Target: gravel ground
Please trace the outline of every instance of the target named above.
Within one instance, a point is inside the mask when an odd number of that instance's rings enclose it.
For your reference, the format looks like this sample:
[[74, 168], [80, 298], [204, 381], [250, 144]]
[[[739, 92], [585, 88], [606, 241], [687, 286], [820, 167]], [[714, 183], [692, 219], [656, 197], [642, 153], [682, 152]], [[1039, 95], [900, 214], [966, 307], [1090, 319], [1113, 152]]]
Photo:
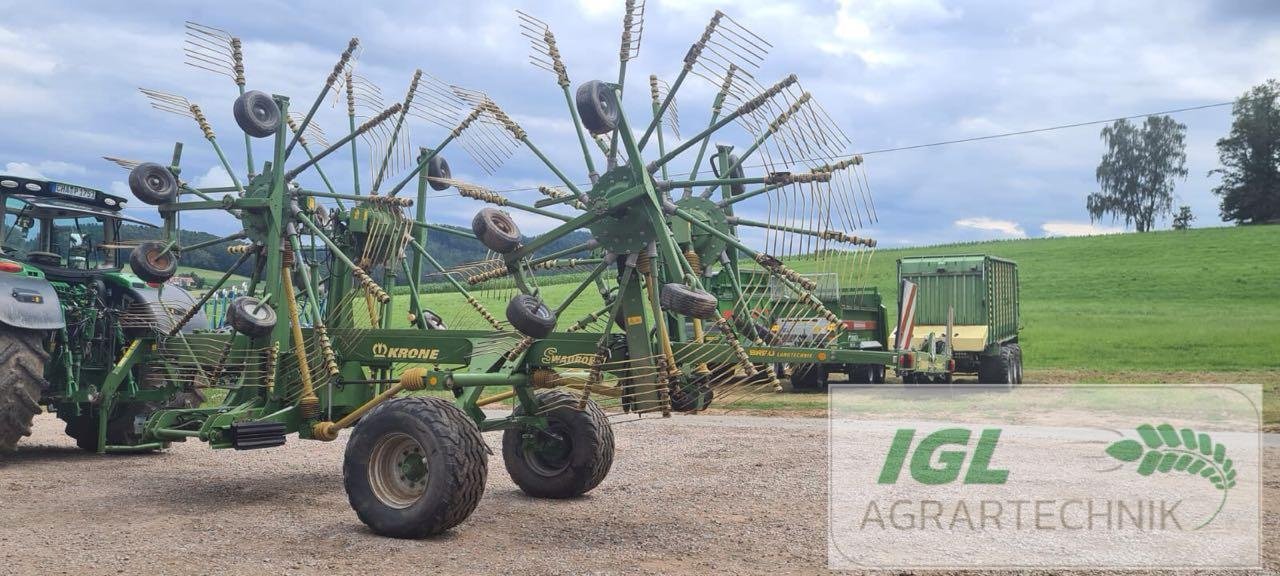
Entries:
[[[285, 448], [249, 452], [213, 451], [198, 443], [177, 444], [164, 454], [100, 457], [78, 451], [52, 415], [41, 415], [34, 434], [0, 462], [0, 574], [145, 574], [168, 573], [223, 574], [573, 573], [818, 573], [826, 569], [826, 423], [825, 419], [699, 416], [616, 424], [617, 456], [611, 475], [590, 495], [570, 502], [527, 499], [507, 478], [499, 453], [491, 457], [488, 489], [476, 513], [456, 530], [432, 541], [399, 541], [371, 535], [350, 510], [342, 487], [341, 462], [345, 437], [333, 443], [291, 441]], [[1280, 443], [1268, 440], [1266, 456], [1266, 557], [1272, 571], [1277, 567], [1280, 476]], [[490, 447], [500, 446], [499, 434], [485, 434]]]

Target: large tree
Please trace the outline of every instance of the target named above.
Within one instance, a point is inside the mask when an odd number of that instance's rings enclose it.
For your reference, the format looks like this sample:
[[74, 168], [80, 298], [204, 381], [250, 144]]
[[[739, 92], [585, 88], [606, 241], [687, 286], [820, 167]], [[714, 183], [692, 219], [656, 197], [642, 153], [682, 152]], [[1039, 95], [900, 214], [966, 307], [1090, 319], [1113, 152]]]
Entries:
[[1233, 104], [1233, 123], [1228, 136], [1217, 141], [1221, 166], [1210, 174], [1221, 174], [1221, 184], [1212, 191], [1221, 198], [1220, 211], [1222, 219], [1240, 224], [1265, 222], [1280, 219], [1280, 98], [1280, 83], [1269, 79], [1266, 83], [1253, 87]]
[[1092, 221], [1097, 221], [1109, 214], [1113, 220], [1122, 216], [1126, 225], [1132, 224], [1139, 232], [1151, 231], [1157, 219], [1172, 212], [1174, 181], [1187, 176], [1185, 146], [1186, 126], [1167, 116], [1149, 116], [1142, 125], [1136, 125], [1122, 119], [1102, 129], [1101, 137], [1107, 148], [1096, 171], [1096, 179], [1102, 191], [1088, 195], [1086, 205]]

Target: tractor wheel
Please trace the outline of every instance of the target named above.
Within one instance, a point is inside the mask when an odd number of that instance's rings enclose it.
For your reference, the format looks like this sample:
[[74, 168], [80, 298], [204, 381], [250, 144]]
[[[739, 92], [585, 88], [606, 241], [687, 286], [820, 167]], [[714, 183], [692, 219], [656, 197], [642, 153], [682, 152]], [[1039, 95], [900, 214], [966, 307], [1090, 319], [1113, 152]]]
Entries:
[[[204, 394], [198, 389], [178, 393], [165, 402], [142, 402], [117, 405], [107, 423], [107, 444], [127, 446], [139, 444], [142, 438], [137, 426], [139, 418], [145, 419], [159, 409], [176, 409], [197, 408], [204, 402]], [[65, 433], [76, 441], [78, 447], [89, 452], [98, 452], [98, 420], [96, 408], [86, 408], [79, 416], [58, 416], [66, 422]], [[165, 374], [163, 370], [147, 365], [138, 368], [139, 389], [157, 388], [164, 384]], [[195, 375], [189, 379], [195, 382], [203, 382], [203, 375]]]
[[178, 183], [172, 172], [168, 168], [156, 163], [148, 163], [140, 164], [131, 170], [128, 179], [128, 184], [131, 191], [140, 201], [150, 205], [159, 205], [175, 201], [178, 195]]
[[130, 267], [134, 274], [146, 282], [153, 283], [162, 283], [168, 281], [176, 273], [178, 264], [178, 256], [172, 251], [166, 251], [163, 243], [155, 241], [144, 241], [133, 249], [130, 255]]
[[448, 162], [441, 156], [437, 155], [432, 157], [427, 167], [428, 183], [433, 190], [440, 191], [448, 189], [451, 184], [440, 180], [447, 180], [451, 179], [451, 172]]
[[343, 471], [344, 485], [350, 504], [361, 521], [377, 534], [397, 538], [422, 538], [442, 533], [466, 520], [478, 505], [486, 486], [488, 450], [477, 426], [463, 411], [447, 400], [434, 397], [405, 397], [386, 401], [365, 416], [354, 430], [345, 449]]
[[516, 250], [520, 246], [521, 234], [518, 226], [508, 213], [491, 207], [481, 208], [472, 220], [472, 230], [475, 235], [486, 248], [500, 254], [507, 254]]
[[820, 364], [793, 364], [791, 367], [791, 385], [794, 390], [812, 390], [825, 389], [826, 385], [826, 371], [824, 366]]
[[234, 330], [253, 338], [265, 336], [270, 333], [277, 323], [277, 317], [274, 309], [254, 297], [248, 296], [242, 296], [233, 300], [229, 305], [226, 313], [228, 322]]
[[612, 89], [600, 81], [589, 81], [579, 86], [576, 92], [576, 106], [583, 125], [592, 135], [599, 135], [611, 132], [618, 126], [618, 112], [609, 93]]
[[660, 304], [664, 309], [678, 313], [685, 316], [702, 319], [709, 319], [716, 316], [718, 307], [718, 301], [715, 296], [709, 293], [691, 288], [679, 283], [667, 283], [662, 286], [660, 294]]
[[40, 332], [0, 327], [0, 407], [0, 452], [12, 451], [21, 437], [30, 435], [33, 417], [40, 412], [39, 400], [46, 383], [43, 377], [44, 367], [50, 355], [43, 349]]
[[526, 294], [518, 294], [510, 300], [506, 310], [506, 316], [511, 325], [522, 334], [534, 338], [544, 338], [554, 330], [557, 319], [555, 315], [539, 297]]
[[275, 101], [268, 95], [260, 91], [253, 90], [244, 93], [236, 99], [233, 105], [233, 115], [238, 126], [248, 135], [255, 138], [261, 138], [273, 135], [279, 128], [281, 121], [281, 112]]
[[[588, 400], [584, 409], [579, 409], [579, 397], [562, 390], [551, 390], [537, 395], [540, 414], [548, 420], [546, 430], [509, 428], [503, 435], [503, 455], [506, 468], [512, 479], [526, 494], [533, 497], [559, 499], [579, 496], [598, 486], [608, 474], [614, 457], [614, 438], [612, 428], [604, 413], [594, 401]], [[512, 413], [516, 416], [526, 414], [527, 408], [520, 404]]]

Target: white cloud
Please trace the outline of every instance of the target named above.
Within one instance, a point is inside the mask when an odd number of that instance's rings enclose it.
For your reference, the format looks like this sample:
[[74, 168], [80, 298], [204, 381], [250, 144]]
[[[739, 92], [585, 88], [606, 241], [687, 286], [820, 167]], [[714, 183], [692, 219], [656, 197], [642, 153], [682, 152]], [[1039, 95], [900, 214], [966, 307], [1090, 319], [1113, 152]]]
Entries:
[[192, 185], [198, 188], [203, 188], [226, 187], [233, 186], [233, 181], [224, 169], [220, 166], [215, 165], [211, 167], [202, 175], [197, 177], [192, 181]]
[[14, 176], [36, 179], [44, 179], [80, 175], [84, 174], [86, 170], [83, 166], [66, 162], [56, 161], [44, 161], [34, 164], [23, 162], [6, 162], [4, 172]]
[[1003, 236], [1019, 238], [1025, 238], [1026, 234], [1022, 227], [1014, 221], [989, 218], [987, 217], [972, 217], [955, 220], [954, 225], [958, 227], [967, 228], [987, 232], [993, 232]]
[[1120, 226], [1110, 226], [1093, 223], [1062, 221], [1049, 221], [1040, 226], [1046, 236], [1079, 236], [1122, 233], [1125, 229]]

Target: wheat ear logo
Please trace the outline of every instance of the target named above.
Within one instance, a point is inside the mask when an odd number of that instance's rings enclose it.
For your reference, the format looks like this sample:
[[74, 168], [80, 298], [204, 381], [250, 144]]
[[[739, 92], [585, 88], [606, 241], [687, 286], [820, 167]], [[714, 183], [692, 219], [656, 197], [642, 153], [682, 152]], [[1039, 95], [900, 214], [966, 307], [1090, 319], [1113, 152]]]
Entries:
[[1212, 515], [1195, 529], [1199, 530], [1211, 522], [1222, 510], [1229, 492], [1236, 484], [1235, 480], [1237, 472], [1231, 459], [1226, 457], [1226, 449], [1223, 444], [1214, 442], [1208, 434], [1196, 432], [1189, 428], [1176, 429], [1167, 422], [1154, 427], [1149, 424], [1142, 424], [1135, 429], [1143, 442], [1132, 439], [1123, 439], [1110, 444], [1105, 450], [1108, 455], [1123, 462], [1138, 462], [1137, 473], [1144, 476], [1149, 476], [1154, 473], [1177, 473], [1196, 474], [1206, 479], [1222, 494], [1220, 503]]

